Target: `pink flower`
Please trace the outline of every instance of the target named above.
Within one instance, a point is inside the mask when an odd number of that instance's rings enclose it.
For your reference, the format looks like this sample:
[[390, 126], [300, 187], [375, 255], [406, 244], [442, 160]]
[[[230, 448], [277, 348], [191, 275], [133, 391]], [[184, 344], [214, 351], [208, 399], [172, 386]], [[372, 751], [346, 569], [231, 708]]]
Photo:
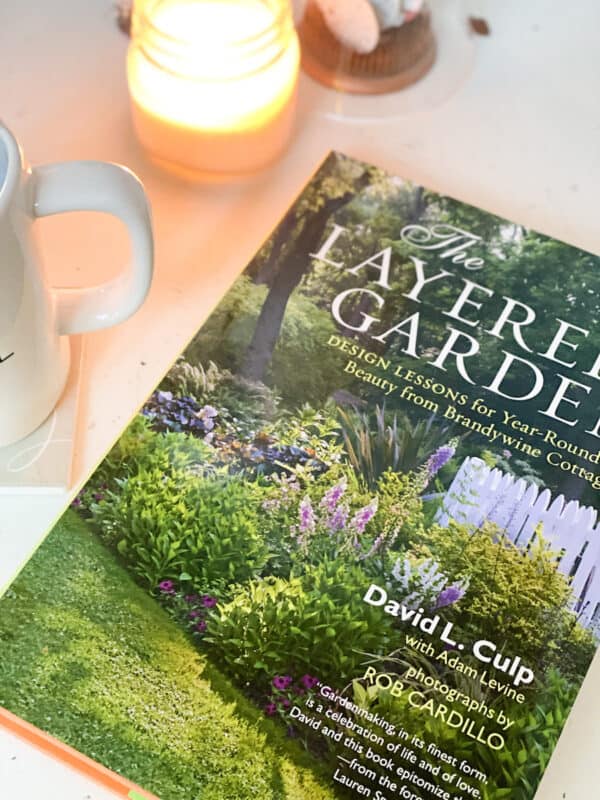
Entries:
[[204, 608], [214, 608], [217, 604], [217, 598], [213, 596], [207, 595], [202, 595], [201, 602]]
[[267, 716], [274, 716], [277, 712], [277, 707], [275, 703], [270, 703], [265, 706], [264, 711]]
[[202, 633], [206, 631], [207, 625], [206, 621], [204, 620], [200, 620], [195, 626], [195, 630], [200, 633]]
[[309, 674], [306, 674], [301, 677], [300, 682], [306, 690], [310, 690], [314, 689], [319, 683], [319, 679]]
[[292, 677], [288, 676], [274, 676], [272, 683], [275, 688], [280, 691], [286, 691], [291, 685], [293, 681]]
[[175, 590], [175, 585], [173, 581], [169, 580], [165, 580], [159, 583], [158, 587], [161, 592], [165, 594], [174, 594]]

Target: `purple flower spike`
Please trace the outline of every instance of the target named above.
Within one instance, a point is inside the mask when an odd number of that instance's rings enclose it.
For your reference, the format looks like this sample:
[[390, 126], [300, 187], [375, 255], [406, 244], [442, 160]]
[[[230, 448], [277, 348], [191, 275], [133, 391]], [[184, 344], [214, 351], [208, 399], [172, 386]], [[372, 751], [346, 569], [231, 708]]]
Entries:
[[454, 604], [460, 601], [464, 596], [466, 592], [466, 588], [462, 583], [457, 582], [446, 587], [438, 596], [436, 603], [436, 608], [443, 608]]
[[200, 609], [196, 609], [191, 611], [190, 611], [188, 615], [189, 619], [196, 619], [202, 616], [202, 611], [198, 610]]
[[275, 676], [272, 682], [273, 686], [279, 691], [287, 691], [291, 685], [293, 681], [292, 677], [288, 676]]
[[195, 626], [195, 630], [200, 633], [202, 633], [206, 631], [207, 625], [206, 621], [202, 620], [200, 620]]
[[335, 511], [332, 514], [327, 523], [330, 534], [345, 529], [348, 520], [349, 510], [346, 505], [339, 505]]
[[275, 703], [270, 703], [265, 706], [264, 711], [267, 716], [274, 716], [277, 712], [277, 707]]
[[328, 512], [332, 514], [336, 511], [337, 507], [347, 488], [347, 482], [345, 478], [342, 478], [339, 482], [329, 489], [324, 495], [320, 503], [321, 507], [326, 508]]
[[315, 516], [311, 501], [309, 496], [305, 496], [302, 500], [299, 507], [299, 511], [300, 525], [299, 524], [300, 533], [312, 532], [315, 527]]
[[456, 449], [453, 445], [448, 444], [442, 446], [435, 451], [429, 458], [426, 465], [428, 475], [430, 479], [436, 475], [450, 460], [454, 456]]
[[217, 604], [217, 598], [213, 596], [207, 595], [203, 595], [201, 599], [202, 606], [206, 608], [214, 608]]
[[363, 534], [367, 525], [376, 514], [378, 506], [378, 500], [375, 496], [368, 505], [358, 510], [350, 522], [350, 527], [359, 535]]

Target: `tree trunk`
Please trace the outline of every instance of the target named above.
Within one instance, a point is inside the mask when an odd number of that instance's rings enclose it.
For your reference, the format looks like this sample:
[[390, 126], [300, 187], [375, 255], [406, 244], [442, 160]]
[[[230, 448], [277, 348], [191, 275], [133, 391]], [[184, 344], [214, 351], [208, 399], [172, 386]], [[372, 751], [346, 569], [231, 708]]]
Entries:
[[271, 287], [276, 275], [278, 266], [285, 247], [291, 239], [297, 224], [297, 220], [295, 208], [292, 208], [286, 215], [278, 227], [273, 236], [271, 249], [268, 256], [258, 271], [254, 278], [254, 283], [265, 285]]
[[[243, 360], [240, 373], [245, 378], [256, 381], [264, 381], [267, 368], [271, 360], [280, 332], [289, 298], [310, 266], [311, 262], [309, 254], [316, 251], [320, 245], [330, 217], [355, 197], [356, 191], [346, 193], [340, 197], [328, 200], [317, 212], [310, 212], [294, 245], [293, 249], [279, 267], [273, 278], [269, 292], [261, 309], [252, 340]], [[279, 240], [279, 231], [275, 235]]]

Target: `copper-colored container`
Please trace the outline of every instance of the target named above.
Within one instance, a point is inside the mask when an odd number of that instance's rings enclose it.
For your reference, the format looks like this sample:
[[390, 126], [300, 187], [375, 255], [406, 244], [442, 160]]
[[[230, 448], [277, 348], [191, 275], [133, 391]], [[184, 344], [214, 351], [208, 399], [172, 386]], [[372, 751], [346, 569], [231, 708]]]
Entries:
[[419, 80], [431, 69], [436, 57], [436, 45], [429, 11], [424, 11], [412, 20], [400, 26], [383, 31], [379, 44], [371, 53], [361, 54], [349, 49], [338, 41], [328, 28], [317, 4], [309, 1], [306, 11], [298, 29], [302, 45], [302, 66], [309, 75], [321, 83], [339, 90], [359, 94], [377, 94], [397, 91]]

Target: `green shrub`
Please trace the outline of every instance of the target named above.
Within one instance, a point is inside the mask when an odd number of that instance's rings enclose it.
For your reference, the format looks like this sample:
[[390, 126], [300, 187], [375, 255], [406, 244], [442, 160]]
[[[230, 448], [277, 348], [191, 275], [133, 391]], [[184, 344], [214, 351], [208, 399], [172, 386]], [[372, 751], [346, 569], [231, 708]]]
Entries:
[[500, 649], [516, 654], [540, 672], [553, 665], [560, 666], [564, 650], [563, 640], [568, 640], [570, 649], [581, 645], [580, 655], [571, 654], [570, 659], [587, 669], [592, 651], [588, 636], [574, 633], [577, 626], [575, 615], [568, 610], [571, 594], [568, 579], [557, 570], [556, 555], [549, 550], [540, 538], [526, 554], [509, 540], [504, 531], [489, 523], [474, 532], [467, 526], [452, 522], [448, 528], [432, 527], [422, 535], [421, 544], [414, 549], [417, 555], [434, 556], [449, 574], [469, 576], [468, 601], [458, 609], [447, 612], [470, 639], [488, 638], [497, 643]]
[[187, 501], [189, 477], [183, 472], [172, 471], [168, 473], [158, 468], [140, 469], [137, 474], [120, 481], [116, 492], [108, 491], [103, 500], [92, 507], [93, 517], [105, 542], [117, 550], [133, 574], [144, 584], [153, 590], [163, 578], [177, 578], [185, 569], [186, 560], [184, 543], [194, 523], [193, 512]]
[[377, 486], [379, 502], [378, 509], [374, 522], [374, 527], [385, 535], [387, 541], [392, 542], [394, 551], [404, 550], [423, 535], [425, 526], [425, 517], [422, 500], [420, 494], [422, 487], [419, 476], [414, 473], [405, 473], [388, 470], [380, 476]]
[[109, 492], [103, 500], [92, 508], [104, 540], [115, 547], [135, 576], [152, 589], [165, 579], [179, 580], [182, 573], [189, 575], [190, 588], [200, 592], [213, 591], [222, 593], [228, 584], [251, 579], [260, 573], [268, 558], [268, 551], [258, 530], [258, 488], [238, 477], [196, 475], [180, 469], [165, 473], [160, 468], [140, 469], [137, 474], [120, 482], [117, 492]]
[[209, 478], [192, 481], [186, 499], [186, 504], [192, 511], [194, 522], [186, 537], [186, 571], [193, 576], [193, 589], [200, 591], [213, 591], [223, 593], [228, 585], [249, 580], [259, 575], [268, 560], [269, 554], [258, 525], [260, 493], [258, 486], [239, 476], [233, 477], [223, 476], [217, 479]]
[[277, 414], [279, 399], [275, 392], [263, 383], [249, 380], [224, 369], [221, 373], [220, 381], [211, 394], [206, 396], [206, 400], [220, 408], [225, 409], [228, 421], [232, 424], [238, 434], [247, 435], [252, 435], [268, 424], [273, 422]]
[[114, 486], [117, 479], [122, 479], [136, 474], [144, 469], [158, 469], [169, 475], [175, 471], [198, 467], [203, 465], [208, 467], [215, 458], [215, 452], [213, 448], [199, 439], [183, 433], [168, 433], [160, 434], [152, 430], [150, 423], [146, 417], [137, 415], [119, 439], [92, 478], [91, 485], [97, 487], [103, 485]]
[[[394, 697], [388, 689], [378, 689], [376, 685], [364, 686], [358, 680], [354, 684], [354, 700], [362, 707], [371, 708], [399, 727], [428, 741], [435, 741], [439, 747], [458, 759], [474, 764], [488, 775], [488, 781], [485, 785], [470, 779], [470, 783], [480, 788], [482, 800], [531, 800], [555, 747], [579, 688], [568, 681], [556, 671], [551, 670], [544, 679], [533, 700], [524, 705], [506, 700], [497, 700], [494, 704], [496, 712], [500, 707], [513, 723], [503, 734], [506, 743], [501, 750], [492, 750], [472, 737], [455, 735], [457, 731], [426, 711], [420, 712], [410, 705], [407, 691]], [[477, 723], [493, 729], [497, 727], [481, 718], [477, 718]], [[456, 702], [452, 707], [465, 715], [464, 707]]]
[[304, 575], [286, 579], [270, 577], [253, 581], [239, 588], [230, 602], [219, 606], [218, 611], [209, 621], [209, 640], [218, 653], [219, 660], [240, 683], [252, 685], [257, 690], [265, 689], [275, 674], [307, 672], [340, 685], [355, 677], [367, 653], [387, 652], [391, 646], [392, 628], [390, 618], [363, 602], [362, 598], [369, 584], [368, 578], [360, 568], [325, 562], [308, 569]]

